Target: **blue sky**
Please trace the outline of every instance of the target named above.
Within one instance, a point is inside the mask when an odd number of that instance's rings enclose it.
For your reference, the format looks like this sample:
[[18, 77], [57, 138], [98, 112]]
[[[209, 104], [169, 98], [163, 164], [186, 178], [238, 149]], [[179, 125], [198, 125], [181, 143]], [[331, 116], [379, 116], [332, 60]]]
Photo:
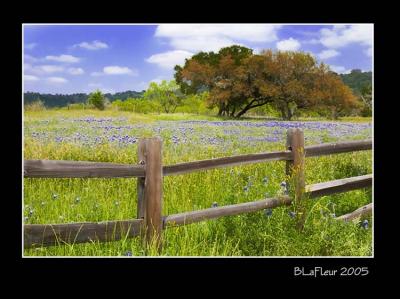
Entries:
[[173, 79], [173, 65], [183, 64], [185, 59], [200, 51], [217, 51], [222, 47], [238, 44], [254, 49], [256, 53], [264, 49], [294, 50], [310, 52], [320, 61], [327, 63], [337, 73], [346, 73], [355, 68], [365, 71], [372, 71], [373, 33], [373, 24], [308, 25], [280, 24], [170, 24], [148, 25], [53, 25], [23, 24], [24, 90], [45, 93], [62, 93], [66, 94], [82, 92], [88, 93], [96, 89], [112, 93], [129, 90], [140, 91], [147, 88], [150, 82], [159, 82], [164, 79], [168, 80]]

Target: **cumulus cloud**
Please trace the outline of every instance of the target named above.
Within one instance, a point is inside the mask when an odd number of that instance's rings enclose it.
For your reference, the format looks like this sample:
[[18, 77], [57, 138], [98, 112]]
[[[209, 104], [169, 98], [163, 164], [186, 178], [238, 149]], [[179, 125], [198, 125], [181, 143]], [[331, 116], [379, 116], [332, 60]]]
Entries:
[[324, 50], [319, 53], [318, 56], [321, 59], [327, 59], [335, 57], [341, 54], [337, 51], [333, 49], [328, 49], [330, 50]]
[[372, 57], [373, 52], [372, 47], [367, 48], [369, 49], [364, 50], [364, 52], [368, 57]]
[[103, 72], [106, 74], [112, 75], [129, 74], [133, 74], [133, 72], [130, 68], [126, 67], [114, 66], [108, 66], [103, 68]]
[[129, 75], [136, 76], [138, 75], [138, 71], [134, 69], [131, 69], [127, 67], [119, 66], [107, 66], [105, 67], [104, 67], [102, 72], [92, 72], [91, 75], [92, 76], [114, 75]]
[[66, 71], [70, 74], [73, 75], [81, 75], [85, 73], [83, 69], [81, 68], [70, 68]]
[[49, 83], [63, 84], [68, 82], [68, 80], [62, 77], [48, 77], [47, 80]]
[[82, 42], [78, 44], [73, 45], [73, 48], [82, 48], [88, 50], [94, 50], [107, 49], [109, 46], [104, 42], [98, 41], [100, 40], [94, 40], [96, 41], [88, 42]]
[[27, 49], [32, 50], [30, 49], [34, 49], [37, 45], [37, 43], [27, 43], [29, 44], [25, 44], [24, 48]]
[[332, 48], [334, 49], [341, 48], [353, 43], [358, 43], [362, 45], [368, 46], [372, 46], [373, 40], [373, 24], [356, 24], [354, 25], [335, 25], [332, 29], [324, 28], [319, 31], [321, 35], [320, 40], [321, 44], [328, 48]]
[[165, 53], [154, 54], [145, 60], [149, 63], [155, 64], [163, 68], [169, 69], [173, 69], [176, 65], [182, 65], [184, 62], [186, 58], [190, 58], [193, 54], [193, 53], [187, 51], [181, 50], [172, 50], [174, 51], [163, 52]]
[[24, 75], [24, 81], [37, 81], [40, 79], [36, 76], [30, 75]]
[[300, 42], [298, 40], [291, 38], [288, 39], [279, 41], [276, 45], [278, 50], [285, 51], [294, 51], [298, 50], [301, 46]]
[[64, 71], [64, 67], [56, 65], [42, 65], [32, 66], [28, 64], [25, 65], [25, 70], [37, 75], [48, 74], [50, 74], [58, 72], [62, 72]]
[[209, 25], [187, 24], [164, 24], [158, 26], [155, 33], [155, 37], [165, 38], [169, 40], [169, 44], [175, 49], [193, 52], [204, 51], [217, 51], [221, 48], [235, 44], [241, 44], [244, 42], [271, 42], [277, 40], [277, 30], [281, 27], [280, 25], [248, 24], [219, 24]]
[[341, 74], [347, 74], [351, 72], [351, 70], [349, 69], [344, 68], [346, 67], [334, 65], [329, 65], [330, 69], [335, 72]]
[[24, 61], [26, 61], [32, 63], [39, 61], [39, 59], [33, 56], [28, 54], [24, 54]]
[[63, 54], [63, 55], [56, 56], [52, 56], [50, 55], [45, 57], [46, 60], [61, 62], [68, 63], [76, 63], [80, 61], [80, 58], [71, 55], [67, 55]]

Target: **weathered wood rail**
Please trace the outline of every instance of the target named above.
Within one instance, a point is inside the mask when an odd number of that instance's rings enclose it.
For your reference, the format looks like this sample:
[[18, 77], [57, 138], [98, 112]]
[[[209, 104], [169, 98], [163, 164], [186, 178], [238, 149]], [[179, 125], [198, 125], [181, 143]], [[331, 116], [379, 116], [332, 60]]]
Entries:
[[[157, 138], [140, 139], [138, 150], [138, 157], [139, 163], [135, 165], [78, 161], [24, 160], [24, 177], [29, 178], [122, 178], [137, 177], [138, 198], [137, 207], [137, 219], [99, 222], [99, 223], [33, 224], [24, 224], [24, 247], [29, 248], [35, 246], [49, 246], [67, 243], [80, 243], [98, 241], [103, 242], [123, 239], [141, 235], [146, 245], [155, 240], [158, 248], [162, 249], [161, 231], [167, 227], [179, 226], [220, 217], [242, 214], [285, 205], [291, 205], [296, 200], [300, 201], [304, 197], [313, 198], [372, 186], [372, 174], [320, 183], [304, 186], [304, 158], [366, 150], [372, 150], [372, 140], [366, 140], [323, 144], [304, 147], [304, 137], [302, 131], [298, 129], [290, 129], [288, 133], [287, 150], [274, 152], [241, 155], [162, 166], [161, 140]], [[223, 167], [229, 167], [253, 163], [267, 162], [269, 161], [287, 161], [287, 174], [295, 175], [294, 197], [283, 196], [255, 201], [175, 214], [162, 217], [162, 176], [176, 175]], [[372, 213], [372, 203], [351, 213], [336, 218], [339, 220], [347, 221]], [[300, 219], [300, 229], [302, 224]]]

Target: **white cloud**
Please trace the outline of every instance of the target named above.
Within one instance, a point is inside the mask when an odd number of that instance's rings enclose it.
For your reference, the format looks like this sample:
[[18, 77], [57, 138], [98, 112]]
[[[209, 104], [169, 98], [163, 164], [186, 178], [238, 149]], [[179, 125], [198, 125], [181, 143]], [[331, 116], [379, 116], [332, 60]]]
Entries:
[[37, 43], [29, 43], [24, 45], [26, 46], [23, 48], [28, 49], [30, 50], [33, 49], [37, 46]]
[[149, 81], [148, 85], [153, 82], [159, 84], [164, 80], [165, 80], [167, 79], [160, 77], [156, 77], [158, 78], [155, 78]]
[[94, 76], [101, 76], [105, 74], [102, 72], [93, 72], [89, 75]]
[[80, 75], [85, 73], [83, 69], [81, 68], [70, 68], [67, 70], [69, 74], [74, 75]]
[[111, 88], [107, 88], [101, 87], [98, 89], [104, 94], [108, 93], [113, 94], [115, 93], [115, 90]]
[[36, 76], [30, 75], [24, 75], [24, 80], [27, 81], [37, 81], [40, 79]]
[[330, 50], [324, 50], [318, 54], [318, 57], [321, 59], [327, 59], [335, 57], [341, 54], [337, 51], [333, 49], [328, 49]]
[[84, 42], [74, 45], [73, 44], [73, 48], [77, 48], [78, 47], [83, 48], [89, 50], [94, 50], [105, 49], [109, 47], [107, 44], [98, 40], [94, 40], [96, 41], [88, 42]]
[[138, 75], [138, 71], [134, 69], [131, 69], [127, 67], [117, 66], [107, 66], [105, 67], [104, 67], [102, 72], [92, 72], [91, 75], [92, 76], [114, 75], [129, 75], [136, 76]]
[[163, 68], [173, 69], [176, 65], [182, 65], [185, 61], [186, 58], [190, 58], [193, 54], [193, 53], [187, 51], [181, 50], [172, 50], [174, 51], [163, 52], [165, 53], [154, 54], [145, 60], [149, 63], [155, 64]]
[[301, 46], [300, 42], [298, 40], [291, 38], [277, 42], [277, 44], [276, 45], [278, 50], [285, 51], [294, 51], [298, 50]]
[[321, 37], [320, 40], [321, 44], [328, 48], [332, 48], [334, 49], [341, 48], [353, 43], [358, 43], [362, 45], [368, 46], [372, 46], [373, 40], [373, 24], [358, 24], [356, 25], [335, 25], [332, 29], [324, 28], [320, 30]]
[[129, 74], [133, 74], [133, 71], [127, 67], [115, 66], [108, 66], [103, 68], [103, 72], [106, 74], [112, 75]]
[[346, 67], [334, 65], [329, 65], [330, 69], [335, 72], [341, 74], [347, 74], [351, 72], [351, 70], [349, 69], [344, 68]]
[[46, 56], [45, 59], [47, 60], [60, 62], [71, 63], [75, 63], [80, 61], [80, 58], [70, 55], [62, 55], [58, 56]]
[[28, 54], [24, 54], [24, 61], [30, 62], [33, 63], [38, 61], [39, 59], [33, 56]]
[[364, 50], [364, 52], [368, 57], [372, 57], [373, 52], [372, 47], [367, 48], [369, 49]]
[[58, 84], [61, 83], [61, 84], [69, 82], [68, 81], [68, 80], [62, 77], [48, 77], [47, 80], [49, 83], [54, 83]]
[[49, 74], [53, 73], [60, 72], [64, 71], [64, 67], [55, 65], [44, 65], [32, 66], [28, 64], [25, 65], [25, 70], [34, 74], [41, 75], [45, 74]]
[[218, 51], [221, 47], [225, 47], [234, 44], [241, 44], [241, 42], [271, 42], [277, 40], [277, 30], [281, 27], [280, 25], [246, 24], [225, 24], [221, 25], [217, 24], [213, 25], [185, 24], [165, 24], [157, 26], [155, 36], [169, 39], [169, 43], [174, 49], [183, 50], [194, 52], [203, 51]]

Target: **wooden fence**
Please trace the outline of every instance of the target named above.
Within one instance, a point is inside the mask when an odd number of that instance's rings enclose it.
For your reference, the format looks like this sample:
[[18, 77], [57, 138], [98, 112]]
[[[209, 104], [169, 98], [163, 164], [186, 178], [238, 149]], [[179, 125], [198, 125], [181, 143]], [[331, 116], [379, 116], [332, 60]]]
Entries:
[[[24, 247], [43, 246], [48, 246], [66, 243], [79, 243], [95, 241], [112, 241], [127, 237], [141, 236], [145, 244], [154, 241], [160, 250], [162, 245], [161, 232], [168, 226], [179, 226], [220, 217], [252, 212], [269, 208], [273, 208], [298, 202], [305, 198], [313, 198], [372, 186], [372, 174], [342, 179], [305, 186], [304, 171], [305, 158], [372, 149], [372, 140], [368, 140], [333, 143], [304, 147], [304, 135], [300, 129], [290, 129], [287, 133], [286, 151], [241, 155], [162, 166], [162, 144], [159, 138], [140, 139], [138, 146], [139, 165], [135, 165], [108, 163], [39, 160], [24, 160], [24, 177], [37, 178], [118, 178], [137, 177], [137, 219], [93, 223], [89, 222], [60, 224], [24, 224]], [[162, 193], [164, 176], [176, 175], [198, 171], [268, 161], [286, 161], [286, 173], [294, 178], [292, 187], [294, 191], [291, 198], [287, 195], [255, 201], [164, 216], [162, 214]], [[368, 204], [351, 213], [336, 218], [340, 220], [348, 221], [358, 217], [372, 213], [372, 204]], [[304, 222], [300, 218], [298, 223], [301, 230]]]

